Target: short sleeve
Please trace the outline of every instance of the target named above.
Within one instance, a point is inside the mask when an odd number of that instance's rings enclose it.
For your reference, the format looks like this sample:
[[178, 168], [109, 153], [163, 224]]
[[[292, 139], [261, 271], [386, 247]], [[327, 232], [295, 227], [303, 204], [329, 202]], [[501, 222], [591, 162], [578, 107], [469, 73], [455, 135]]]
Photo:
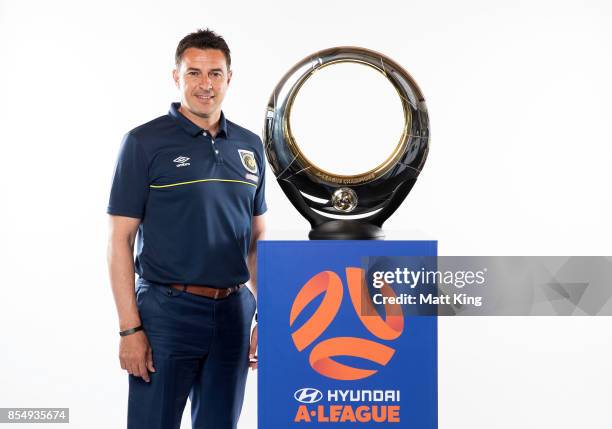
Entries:
[[124, 137], [115, 167], [107, 212], [108, 214], [138, 218], [142, 219], [144, 215], [149, 189], [148, 170], [148, 162], [141, 146], [134, 136], [129, 133]]
[[[267, 211], [267, 207], [265, 199], [265, 190], [266, 168], [266, 161], [265, 157], [262, 152], [260, 167], [261, 172], [259, 181], [258, 186], [256, 190], [254, 204], [254, 216], [258, 216], [263, 214]], [[260, 140], [260, 147], [263, 147]]]

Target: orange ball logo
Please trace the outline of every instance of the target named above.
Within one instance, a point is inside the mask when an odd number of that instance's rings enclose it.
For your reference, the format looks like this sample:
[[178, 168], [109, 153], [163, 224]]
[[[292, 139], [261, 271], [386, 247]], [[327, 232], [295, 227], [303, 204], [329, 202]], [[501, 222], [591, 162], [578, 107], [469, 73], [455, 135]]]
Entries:
[[[293, 303], [290, 314], [290, 325], [293, 329], [295, 321], [309, 303], [322, 294], [323, 298], [319, 306], [309, 319], [293, 331], [292, 338], [298, 351], [302, 351], [315, 342], [321, 336], [334, 320], [340, 308], [343, 299], [344, 289], [341, 278], [333, 271], [323, 271], [310, 278], [298, 293]], [[335, 337], [318, 342], [310, 351], [309, 362], [313, 370], [326, 377], [338, 380], [356, 380], [366, 378], [378, 372], [377, 370], [359, 368], [341, 363], [333, 358], [340, 356], [348, 356], [361, 358], [383, 366], [387, 365], [395, 353], [394, 349], [375, 341], [354, 337]], [[364, 269], [347, 266], [345, 271], [349, 294], [353, 307], [361, 322], [370, 333], [380, 340], [395, 340], [403, 333], [404, 319], [401, 307], [387, 304], [385, 308], [385, 320], [379, 315], [369, 298]], [[381, 289], [382, 296], [396, 297], [391, 287], [385, 284]]]

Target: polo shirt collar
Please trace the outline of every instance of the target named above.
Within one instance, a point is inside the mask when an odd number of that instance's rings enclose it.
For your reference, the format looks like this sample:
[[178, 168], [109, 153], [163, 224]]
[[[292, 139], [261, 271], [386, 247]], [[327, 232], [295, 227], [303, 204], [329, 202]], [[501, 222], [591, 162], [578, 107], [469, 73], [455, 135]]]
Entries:
[[[170, 107], [169, 114], [171, 117], [175, 119], [179, 126], [181, 126], [189, 135], [194, 136], [201, 134], [204, 129], [200, 127], [184, 116], [179, 110], [180, 106], [180, 102], [173, 102]], [[227, 122], [224, 114], [222, 110], [220, 117], [219, 124], [218, 136], [223, 133], [228, 138], [227, 126]]]

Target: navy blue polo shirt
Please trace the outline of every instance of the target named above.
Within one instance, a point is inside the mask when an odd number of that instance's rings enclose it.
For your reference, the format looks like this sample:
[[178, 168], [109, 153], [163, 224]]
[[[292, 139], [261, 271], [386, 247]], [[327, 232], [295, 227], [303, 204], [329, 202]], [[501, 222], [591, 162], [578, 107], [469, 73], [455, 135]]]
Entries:
[[178, 111], [181, 103], [172, 103], [169, 113], [131, 130], [124, 137], [115, 170], [107, 213], [114, 215], [127, 216], [141, 219], [137, 237], [135, 269], [139, 276], [150, 281], [162, 283], [199, 284], [225, 288], [249, 280], [246, 259], [250, 241], [252, 216], [262, 215], [266, 210], [265, 195], [265, 160], [262, 143], [258, 136], [226, 119], [222, 112], [218, 132], [215, 137], [189, 120]]

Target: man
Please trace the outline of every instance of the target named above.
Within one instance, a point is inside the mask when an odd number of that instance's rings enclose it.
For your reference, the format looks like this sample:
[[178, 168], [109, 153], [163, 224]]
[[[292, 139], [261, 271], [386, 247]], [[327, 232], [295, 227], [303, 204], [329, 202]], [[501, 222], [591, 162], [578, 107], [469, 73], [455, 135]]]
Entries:
[[[121, 368], [129, 372], [128, 429], [178, 429], [188, 395], [191, 401], [192, 428], [235, 429], [241, 409], [248, 367], [256, 368], [257, 326], [250, 330], [256, 307], [256, 241], [263, 238], [266, 206], [264, 195], [264, 157], [260, 137], [224, 118], [221, 106], [232, 76], [230, 52], [224, 39], [210, 30], [200, 30], [185, 37], [177, 47], [173, 77], [181, 96], [180, 103], [172, 103], [169, 113], [134, 129], [125, 135], [116, 166], [108, 210], [111, 228], [108, 257], [111, 284], [119, 318]], [[132, 258], [135, 241], [137, 245], [135, 265]], [[251, 291], [243, 285], [250, 278]]]

